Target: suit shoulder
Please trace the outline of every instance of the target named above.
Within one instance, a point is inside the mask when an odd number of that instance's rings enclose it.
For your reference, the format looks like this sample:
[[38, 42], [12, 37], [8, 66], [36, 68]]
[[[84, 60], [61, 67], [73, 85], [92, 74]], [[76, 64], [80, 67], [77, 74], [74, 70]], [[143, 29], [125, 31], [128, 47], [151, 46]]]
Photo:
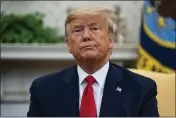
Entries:
[[44, 85], [52, 83], [52, 84], [57, 82], [57, 83], [62, 81], [64, 74], [70, 70], [76, 67], [74, 66], [69, 68], [68, 68], [55, 72], [44, 75], [39, 77], [35, 79], [34, 79], [32, 83], [36, 83], [40, 85]]
[[132, 83], [136, 85], [134, 86], [137, 86], [141, 88], [141, 87], [145, 89], [148, 89], [154, 86], [156, 86], [156, 82], [152, 79], [148, 77], [135, 73], [127, 69], [114, 64], [115, 67], [121, 71], [122, 75], [124, 78], [125, 79], [128, 81], [132, 82]]

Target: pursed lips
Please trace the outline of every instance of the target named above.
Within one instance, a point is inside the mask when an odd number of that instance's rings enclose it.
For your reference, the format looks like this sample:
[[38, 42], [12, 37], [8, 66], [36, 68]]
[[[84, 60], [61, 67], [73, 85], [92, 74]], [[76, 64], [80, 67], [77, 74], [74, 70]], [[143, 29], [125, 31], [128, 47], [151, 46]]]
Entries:
[[80, 49], [88, 48], [92, 48], [97, 46], [95, 45], [85, 45], [87, 46], [84, 46]]

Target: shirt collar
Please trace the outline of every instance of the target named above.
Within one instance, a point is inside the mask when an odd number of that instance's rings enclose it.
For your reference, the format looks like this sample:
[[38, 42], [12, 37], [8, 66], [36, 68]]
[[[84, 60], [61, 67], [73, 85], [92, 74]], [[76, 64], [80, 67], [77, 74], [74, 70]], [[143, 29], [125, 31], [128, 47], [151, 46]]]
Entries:
[[[96, 80], [101, 87], [104, 88], [104, 85], [105, 81], [109, 68], [109, 60], [104, 66], [94, 73], [92, 75]], [[78, 65], [77, 68], [79, 79], [79, 85], [81, 85], [84, 80], [89, 74], [87, 73]]]

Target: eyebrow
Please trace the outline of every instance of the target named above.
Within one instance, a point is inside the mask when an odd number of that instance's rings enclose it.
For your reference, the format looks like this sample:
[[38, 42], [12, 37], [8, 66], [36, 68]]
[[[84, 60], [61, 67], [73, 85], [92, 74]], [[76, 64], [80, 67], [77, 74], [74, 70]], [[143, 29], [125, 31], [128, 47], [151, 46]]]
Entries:
[[98, 23], [92, 23], [87, 26], [99, 25], [98, 24]]
[[[85, 26], [81, 25], [77, 25], [75, 26], [71, 29], [82, 28]], [[90, 27], [95, 25], [99, 25], [100, 24], [93, 22], [95, 23], [90, 23], [88, 26]]]
[[77, 25], [73, 27], [73, 29], [78, 28], [83, 28], [85, 26], [81, 25]]

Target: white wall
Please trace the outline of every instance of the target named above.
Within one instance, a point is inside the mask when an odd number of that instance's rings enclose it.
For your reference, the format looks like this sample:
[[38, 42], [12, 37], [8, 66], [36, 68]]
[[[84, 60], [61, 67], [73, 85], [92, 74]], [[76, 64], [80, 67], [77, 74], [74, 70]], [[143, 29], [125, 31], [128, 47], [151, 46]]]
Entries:
[[1, 105], [1, 116], [4, 117], [14, 117], [18, 116], [25, 117], [27, 116], [27, 113], [29, 105], [28, 103], [4, 103], [2, 104]]
[[23, 13], [21, 14], [29, 13], [37, 11], [47, 14], [46, 15], [45, 19], [44, 17], [45, 24], [46, 26], [57, 27], [55, 28], [60, 28], [62, 35], [64, 32], [64, 21], [66, 16], [66, 12], [69, 7], [73, 7], [72, 8], [79, 6], [90, 4], [94, 4], [106, 6], [110, 8], [113, 8], [114, 5], [120, 5], [120, 6], [122, 10], [122, 15], [126, 18], [127, 22], [129, 35], [127, 41], [130, 42], [138, 42], [138, 35], [140, 23], [140, 15], [141, 9], [143, 5], [143, 1], [10, 1], [12, 2], [6, 1], [2, 1], [1, 10], [5, 12], [6, 13], [12, 13], [10, 12], [17, 13]]

